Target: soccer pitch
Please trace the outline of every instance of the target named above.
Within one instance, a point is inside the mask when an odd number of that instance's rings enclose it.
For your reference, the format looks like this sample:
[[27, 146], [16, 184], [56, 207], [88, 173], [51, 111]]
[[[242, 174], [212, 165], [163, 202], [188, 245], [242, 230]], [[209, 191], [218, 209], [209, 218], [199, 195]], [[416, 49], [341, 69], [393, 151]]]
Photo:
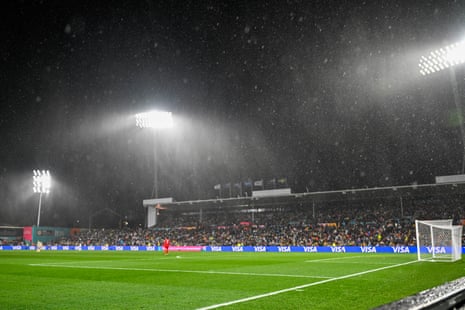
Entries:
[[305, 253], [234, 253], [200, 252], [195, 253], [173, 252], [166, 256], [159, 252], [91, 251], [2, 251], [0, 255], [0, 304], [3, 309], [224, 309], [370, 309], [464, 276], [465, 264], [462, 260], [453, 263], [439, 262], [417, 262], [414, 254], [391, 254]]

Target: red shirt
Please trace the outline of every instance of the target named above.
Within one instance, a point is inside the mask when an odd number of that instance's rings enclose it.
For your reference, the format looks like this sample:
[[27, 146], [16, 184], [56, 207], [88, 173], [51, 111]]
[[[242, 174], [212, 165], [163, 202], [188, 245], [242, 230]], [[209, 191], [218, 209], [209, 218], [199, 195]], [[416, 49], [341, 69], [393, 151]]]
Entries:
[[163, 245], [164, 248], [168, 248], [170, 245], [170, 240], [169, 239], [165, 239]]

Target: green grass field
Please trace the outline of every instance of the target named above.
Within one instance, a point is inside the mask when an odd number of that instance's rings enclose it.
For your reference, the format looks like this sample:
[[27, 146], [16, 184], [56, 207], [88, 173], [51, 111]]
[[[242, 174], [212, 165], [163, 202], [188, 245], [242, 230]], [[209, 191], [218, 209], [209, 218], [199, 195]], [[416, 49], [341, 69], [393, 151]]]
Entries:
[[463, 260], [452, 263], [416, 262], [416, 256], [408, 254], [286, 253], [228, 253], [208, 252], [188, 253], [172, 252], [167, 257], [158, 252], [131, 252], [43, 251], [39, 253], [31, 251], [2, 251], [0, 255], [0, 304], [2, 309], [213, 309], [218, 307], [228, 309], [370, 309], [461, 277], [465, 275], [465, 264]]

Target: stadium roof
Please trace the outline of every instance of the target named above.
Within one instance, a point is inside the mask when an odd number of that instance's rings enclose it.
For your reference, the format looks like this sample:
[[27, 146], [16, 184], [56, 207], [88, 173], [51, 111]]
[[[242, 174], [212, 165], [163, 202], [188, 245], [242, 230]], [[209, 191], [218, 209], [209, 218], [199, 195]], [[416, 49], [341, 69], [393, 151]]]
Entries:
[[449, 183], [439, 184], [422, 184], [368, 188], [348, 189], [328, 191], [293, 193], [288, 195], [263, 197], [250, 197], [219, 198], [203, 200], [175, 201], [161, 204], [172, 211], [198, 210], [199, 209], [236, 208], [271, 207], [276, 206], [299, 205], [307, 205], [320, 202], [341, 201], [348, 200], [352, 201], [359, 200], [382, 199], [419, 198], [437, 197], [446, 195], [451, 196], [465, 194], [465, 183]]

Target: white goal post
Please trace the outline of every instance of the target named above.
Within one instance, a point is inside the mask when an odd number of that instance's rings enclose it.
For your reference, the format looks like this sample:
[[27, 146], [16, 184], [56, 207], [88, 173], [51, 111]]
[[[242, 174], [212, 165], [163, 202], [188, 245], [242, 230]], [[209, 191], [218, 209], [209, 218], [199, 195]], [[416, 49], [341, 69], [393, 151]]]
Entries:
[[415, 220], [416, 228], [417, 254], [420, 261], [456, 261], [461, 259], [462, 255], [462, 225], [453, 225], [451, 219], [447, 220]]

